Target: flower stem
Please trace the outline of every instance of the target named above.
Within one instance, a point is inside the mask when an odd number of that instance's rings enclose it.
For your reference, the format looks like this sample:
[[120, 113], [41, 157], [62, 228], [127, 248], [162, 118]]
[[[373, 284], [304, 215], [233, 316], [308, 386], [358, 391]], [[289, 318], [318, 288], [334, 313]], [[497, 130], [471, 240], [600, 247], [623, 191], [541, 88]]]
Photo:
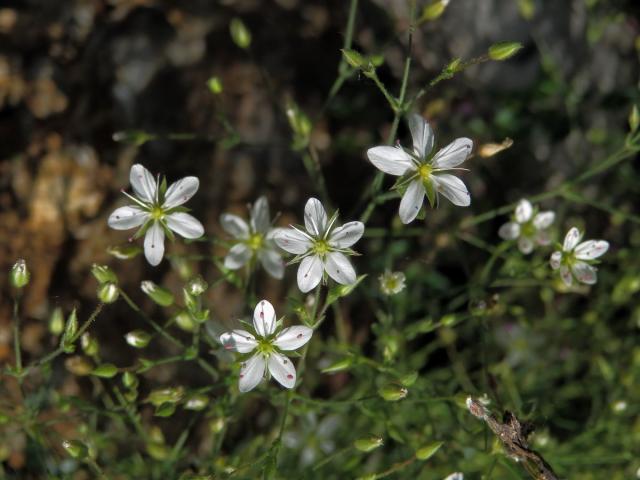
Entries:
[[22, 383], [22, 379], [20, 374], [22, 373], [22, 358], [21, 354], [20, 333], [20, 326], [19, 303], [19, 298], [20, 294], [18, 293], [14, 299], [13, 314], [13, 327], [14, 339], [15, 361], [15, 368], [16, 372], [19, 376], [19, 382]]

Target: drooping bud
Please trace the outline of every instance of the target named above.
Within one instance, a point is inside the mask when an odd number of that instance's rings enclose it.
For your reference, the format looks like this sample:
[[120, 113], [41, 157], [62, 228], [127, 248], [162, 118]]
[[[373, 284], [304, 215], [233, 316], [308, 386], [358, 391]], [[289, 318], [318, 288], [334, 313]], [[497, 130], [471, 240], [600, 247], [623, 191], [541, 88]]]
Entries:
[[151, 281], [143, 281], [141, 284], [141, 288], [143, 292], [149, 296], [154, 302], [161, 306], [166, 307], [171, 306], [174, 302], [174, 296], [169, 290], [164, 288], [157, 285]]
[[354, 443], [354, 447], [358, 450], [362, 452], [369, 452], [383, 445], [383, 441], [382, 437], [377, 436], [365, 437], [367, 438], [357, 439]]
[[97, 296], [100, 301], [106, 304], [109, 304], [114, 302], [118, 299], [119, 295], [119, 290], [116, 284], [111, 282], [107, 282], [109, 283], [104, 283], [99, 286], [97, 292]]
[[489, 58], [493, 60], [500, 61], [506, 60], [515, 55], [519, 50], [523, 48], [522, 44], [518, 42], [501, 42], [492, 45], [488, 51]]
[[108, 282], [117, 283], [118, 279], [114, 272], [106, 265], [101, 265], [93, 264], [91, 272], [98, 282], [102, 284]]
[[207, 85], [210, 91], [215, 95], [222, 93], [223, 89], [222, 83], [218, 77], [214, 76], [215, 77], [212, 77], [207, 81]]
[[13, 266], [10, 272], [10, 282], [13, 287], [17, 289], [21, 289], [26, 286], [29, 282], [30, 278], [30, 273], [27, 267], [24, 259], [19, 259]]
[[62, 446], [67, 453], [74, 459], [83, 459], [87, 457], [88, 453], [88, 449], [85, 444], [77, 440], [65, 440], [62, 442]]
[[151, 339], [151, 335], [147, 332], [143, 330], [135, 330], [128, 332], [125, 336], [126, 342], [131, 346], [135, 348], [143, 348], [147, 346]]
[[408, 390], [402, 386], [395, 384], [391, 383], [383, 386], [378, 390], [379, 395], [386, 401], [398, 401], [405, 398], [408, 394]]
[[231, 37], [234, 43], [239, 47], [243, 49], [247, 49], [250, 46], [252, 38], [250, 32], [242, 20], [238, 18], [233, 18], [230, 23], [230, 31]]
[[58, 335], [62, 333], [65, 325], [63, 313], [61, 307], [56, 307], [53, 311], [49, 320], [49, 331], [54, 335]]

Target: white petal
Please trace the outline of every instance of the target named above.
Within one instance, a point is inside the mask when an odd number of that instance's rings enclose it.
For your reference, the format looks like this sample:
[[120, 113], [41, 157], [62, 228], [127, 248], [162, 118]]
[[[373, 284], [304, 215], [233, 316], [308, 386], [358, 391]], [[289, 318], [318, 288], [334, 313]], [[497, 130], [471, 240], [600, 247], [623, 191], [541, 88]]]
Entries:
[[498, 231], [498, 235], [502, 238], [506, 240], [512, 240], [517, 239], [520, 234], [520, 225], [514, 222], [509, 222], [502, 225]]
[[334, 247], [341, 248], [348, 248], [355, 244], [362, 236], [364, 232], [364, 223], [357, 221], [352, 221], [334, 230], [331, 234], [329, 240], [329, 244]]
[[545, 246], [550, 244], [551, 242], [551, 238], [547, 230], [540, 230], [536, 233], [535, 238], [535, 240], [538, 245]]
[[307, 202], [305, 206], [304, 216], [305, 226], [308, 232], [316, 236], [321, 236], [325, 230], [327, 222], [327, 214], [321, 202], [315, 198], [310, 198]]
[[415, 219], [419, 212], [423, 202], [425, 194], [425, 189], [420, 179], [413, 181], [410, 183], [401, 200], [399, 209], [399, 213], [402, 223], [407, 224], [411, 222]]
[[306, 326], [298, 325], [299, 326], [294, 326], [283, 329], [277, 336], [273, 343], [274, 345], [282, 350], [294, 350], [301, 347], [309, 341], [313, 333], [313, 329]]
[[578, 281], [587, 284], [592, 285], [597, 282], [597, 277], [596, 268], [584, 262], [577, 262], [572, 266], [572, 270], [573, 274]]
[[521, 224], [527, 222], [531, 219], [533, 211], [533, 207], [529, 201], [525, 199], [521, 199], [518, 203], [515, 210], [515, 218], [517, 222]]
[[454, 168], [464, 162], [470, 153], [473, 147], [473, 142], [468, 138], [463, 137], [455, 140], [448, 145], [437, 152], [433, 158], [432, 165], [436, 168], [443, 169]]
[[266, 337], [272, 335], [275, 329], [276, 321], [275, 311], [273, 305], [266, 300], [261, 300], [256, 306], [254, 310], [253, 320], [253, 324], [259, 336]]
[[249, 234], [249, 228], [246, 222], [241, 218], [235, 215], [226, 213], [220, 216], [220, 222], [224, 230], [231, 235], [236, 238], [243, 239], [248, 238]]
[[459, 472], [455, 472], [447, 476], [444, 480], [464, 480], [464, 478], [463, 474]]
[[584, 260], [589, 260], [597, 258], [601, 256], [608, 251], [609, 247], [609, 242], [602, 240], [591, 240], [580, 243], [575, 249], [575, 255], [577, 259]]
[[339, 252], [331, 252], [326, 255], [325, 268], [330, 277], [337, 282], [344, 285], [354, 284], [356, 280], [356, 274], [354, 269], [347, 257], [343, 254]]
[[533, 241], [528, 237], [523, 237], [518, 238], [518, 247], [520, 251], [524, 254], [529, 254], [533, 251], [534, 245]]
[[199, 179], [194, 176], [187, 176], [171, 184], [165, 194], [165, 200], [163, 206], [164, 208], [169, 209], [183, 204], [189, 200], [197, 191], [199, 187]]
[[154, 222], [147, 231], [145, 235], [144, 246], [144, 251], [147, 261], [153, 266], [158, 265], [162, 260], [164, 253], [164, 241], [165, 233], [159, 222]]
[[263, 195], [253, 204], [250, 217], [251, 228], [252, 228], [254, 232], [259, 232], [263, 233], [268, 231], [271, 225], [269, 208], [267, 199]]
[[417, 156], [421, 159], [424, 159], [432, 150], [434, 142], [434, 137], [433, 132], [430, 126], [423, 117], [417, 114], [414, 114], [409, 117], [408, 125], [412, 136], [414, 151]]
[[263, 249], [259, 252], [258, 257], [263, 267], [271, 277], [278, 279], [282, 279], [284, 275], [284, 270], [285, 264], [281, 256], [276, 250], [272, 249]]
[[137, 207], [131, 206], [117, 208], [109, 217], [108, 222], [109, 227], [118, 230], [125, 230], [137, 227], [143, 224], [149, 216], [149, 213]]
[[431, 176], [436, 186], [436, 190], [447, 198], [455, 205], [464, 207], [469, 206], [471, 202], [470, 195], [465, 184], [456, 176], [449, 174], [439, 174]]
[[383, 172], [391, 175], [400, 176], [410, 170], [416, 169], [411, 160], [411, 157], [403, 150], [399, 147], [383, 146], [379, 146], [368, 149], [367, 154], [368, 158], [374, 166]]
[[269, 356], [268, 363], [269, 371], [275, 380], [276, 380], [283, 386], [290, 389], [295, 386], [296, 378], [296, 371], [290, 359], [283, 355], [276, 352], [274, 352]]
[[252, 253], [249, 247], [242, 243], [238, 243], [231, 248], [224, 261], [224, 267], [231, 270], [235, 270], [240, 268], [246, 264], [251, 257]]
[[552, 268], [552, 269], [556, 270], [561, 267], [560, 266], [562, 258], [562, 252], [558, 251], [554, 251], [556, 252], [553, 252], [550, 258], [550, 264]]
[[137, 197], [138, 197], [145, 202], [150, 203], [154, 203], [156, 199], [157, 184], [154, 178], [146, 168], [139, 164], [132, 165], [130, 172], [130, 183]]
[[280, 248], [290, 253], [298, 255], [307, 252], [311, 247], [311, 242], [308, 237], [296, 229], [290, 228], [280, 228], [278, 229], [274, 229], [272, 235], [275, 242]]
[[568, 287], [572, 287], [571, 286], [573, 282], [573, 277], [570, 270], [569, 269], [566, 265], [561, 265], [560, 268], [560, 275], [562, 280], [565, 284]]
[[224, 333], [220, 337], [220, 341], [225, 349], [235, 351], [241, 353], [248, 353], [254, 350], [257, 345], [257, 342], [254, 336], [250, 333], [241, 329], [234, 329], [233, 331]]
[[239, 391], [244, 393], [249, 391], [256, 387], [261, 381], [264, 375], [266, 364], [265, 360], [259, 352], [242, 364], [240, 371], [239, 387]]
[[572, 227], [568, 232], [565, 237], [563, 245], [563, 250], [566, 252], [573, 250], [579, 242], [582, 235], [576, 227]]
[[533, 220], [533, 223], [536, 229], [540, 230], [548, 228], [555, 220], [555, 213], [551, 211], [545, 211], [537, 213]]
[[297, 281], [299, 289], [304, 293], [308, 292], [317, 286], [320, 282], [322, 278], [323, 267], [323, 263], [319, 257], [315, 255], [311, 255], [304, 258], [300, 263], [297, 274]]
[[201, 237], [204, 233], [204, 229], [201, 223], [194, 217], [186, 213], [181, 212], [178, 212], [167, 215], [166, 220], [167, 226], [173, 231], [185, 238], [190, 239], [195, 239]]

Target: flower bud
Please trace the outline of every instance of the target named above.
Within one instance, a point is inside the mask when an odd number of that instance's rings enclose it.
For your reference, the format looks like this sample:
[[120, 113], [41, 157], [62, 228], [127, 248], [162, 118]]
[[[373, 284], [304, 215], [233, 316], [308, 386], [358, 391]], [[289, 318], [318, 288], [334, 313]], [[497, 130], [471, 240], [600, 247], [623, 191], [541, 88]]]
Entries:
[[108, 247], [106, 252], [108, 253], [116, 258], [123, 260], [134, 258], [142, 252], [141, 247], [133, 244], [126, 244], [128, 245]]
[[86, 358], [82, 356], [77, 355], [66, 358], [64, 364], [66, 369], [73, 374], [79, 376], [87, 376], [92, 372], [94, 367], [92, 363]]
[[130, 389], [134, 389], [138, 387], [139, 381], [136, 375], [133, 373], [129, 371], [125, 371], [122, 376], [122, 382], [125, 387]]
[[444, 442], [434, 442], [423, 447], [417, 450], [415, 455], [418, 460], [425, 461], [431, 457], [440, 449]]
[[489, 48], [488, 53], [490, 59], [498, 61], [502, 61], [507, 59], [511, 57], [517, 53], [523, 47], [521, 43], [517, 42], [501, 42], [493, 45]]
[[195, 296], [199, 296], [207, 290], [208, 286], [207, 282], [203, 278], [199, 275], [189, 280], [185, 288], [187, 292], [191, 295]]
[[10, 272], [10, 282], [12, 286], [18, 289], [21, 289], [29, 283], [30, 277], [30, 273], [27, 268], [26, 263], [24, 259], [19, 259], [13, 266]]
[[111, 282], [112, 283], [117, 283], [118, 279], [114, 272], [106, 265], [101, 265], [93, 264], [91, 272], [98, 282], [102, 284], [103, 283]]
[[217, 417], [210, 420], [209, 425], [210, 431], [215, 434], [221, 432], [224, 428], [225, 424], [225, 420], [221, 417]]
[[164, 288], [157, 285], [151, 281], [143, 281], [141, 284], [142, 291], [146, 294], [157, 304], [164, 307], [167, 307], [173, 304], [174, 300], [174, 296], [169, 290]]
[[97, 296], [100, 301], [106, 304], [114, 303], [118, 299], [119, 293], [119, 289], [115, 283], [107, 282], [109, 283], [104, 283], [99, 286], [97, 292]]
[[350, 49], [341, 49], [342, 54], [345, 61], [352, 67], [358, 69], [365, 68], [367, 64], [363, 56], [358, 52], [354, 50]]
[[185, 403], [184, 408], [188, 410], [199, 411], [204, 409], [208, 405], [209, 401], [208, 397], [202, 394], [194, 394], [189, 396]]
[[73, 344], [78, 328], [78, 322], [77, 318], [76, 309], [73, 309], [67, 320], [65, 328], [62, 339], [62, 346], [66, 353], [71, 353], [74, 349]]
[[628, 118], [629, 128], [630, 126], [630, 131], [632, 134], [635, 133], [640, 125], [640, 113], [637, 106], [635, 104], [632, 108]]
[[115, 376], [118, 372], [118, 368], [114, 365], [109, 363], [104, 364], [100, 365], [94, 369], [91, 373], [92, 375], [97, 376], [103, 378], [111, 378]]
[[82, 335], [81, 340], [81, 346], [83, 350], [86, 354], [90, 356], [94, 356], [98, 353], [99, 349], [99, 345], [97, 339], [87, 332]]
[[362, 452], [369, 452], [383, 445], [383, 438], [376, 436], [373, 436], [365, 438], [359, 439], [354, 442], [354, 447], [358, 450]]
[[207, 85], [210, 91], [215, 95], [222, 93], [223, 89], [222, 83], [218, 77], [214, 76], [215, 77], [211, 77], [207, 82]]
[[184, 310], [175, 315], [173, 319], [177, 326], [183, 330], [188, 332], [192, 332], [196, 330], [196, 324], [190, 313]]
[[206, 322], [209, 318], [210, 314], [210, 309], [206, 309], [193, 313], [193, 318], [196, 322], [201, 324], [202, 323]]
[[183, 300], [186, 307], [190, 312], [195, 312], [199, 309], [199, 305], [198, 298], [193, 295], [185, 288], [183, 290]]
[[77, 440], [65, 440], [62, 442], [62, 446], [65, 450], [72, 458], [77, 459], [83, 459], [87, 457], [88, 453], [88, 449], [85, 444]]
[[423, 9], [422, 14], [420, 18], [420, 22], [429, 21], [434, 20], [440, 17], [444, 12], [450, 0], [435, 0], [427, 4]]
[[230, 23], [230, 31], [231, 37], [234, 43], [239, 47], [243, 49], [247, 49], [251, 43], [251, 34], [242, 20], [238, 18], [233, 18]]
[[56, 307], [53, 311], [49, 320], [49, 331], [54, 335], [58, 335], [62, 333], [64, 329], [64, 325], [65, 325], [63, 313], [61, 307]]
[[398, 401], [406, 397], [408, 393], [407, 389], [399, 385], [395, 384], [388, 384], [381, 387], [378, 391], [379, 395], [386, 401]]
[[135, 348], [143, 348], [147, 346], [151, 339], [151, 335], [145, 331], [141, 330], [133, 330], [135, 331], [128, 332], [125, 336], [126, 342], [131, 346]]
[[155, 390], [150, 393], [147, 399], [147, 401], [151, 403], [155, 406], [159, 406], [165, 403], [176, 403], [181, 401], [184, 396], [184, 388], [180, 386], [180, 387], [167, 388]]

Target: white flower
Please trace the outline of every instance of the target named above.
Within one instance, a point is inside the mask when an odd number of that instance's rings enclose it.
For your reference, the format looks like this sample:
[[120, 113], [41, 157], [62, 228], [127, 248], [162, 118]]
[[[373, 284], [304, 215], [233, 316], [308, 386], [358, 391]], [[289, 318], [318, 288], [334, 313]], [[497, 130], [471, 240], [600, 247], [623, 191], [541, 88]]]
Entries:
[[447, 476], [444, 480], [464, 480], [464, 475], [458, 471]]
[[185, 212], [185, 208], [180, 206], [191, 198], [197, 191], [199, 187], [199, 181], [197, 177], [190, 176], [180, 179], [166, 188], [166, 182], [156, 181], [148, 170], [139, 164], [134, 164], [130, 172], [130, 180], [135, 196], [122, 192], [137, 205], [119, 207], [109, 216], [108, 225], [117, 230], [124, 230], [141, 227], [132, 238], [138, 238], [145, 234], [144, 247], [145, 256], [150, 265], [157, 266], [163, 258], [165, 234], [173, 239], [173, 231], [185, 238], [192, 239], [198, 238], [204, 234], [203, 226], [197, 219]]
[[290, 359], [280, 352], [299, 349], [309, 341], [313, 333], [311, 328], [301, 325], [288, 327], [275, 334], [276, 326], [276, 318], [274, 308], [267, 300], [262, 300], [256, 305], [253, 317], [253, 324], [256, 334], [255, 336], [246, 330], [238, 329], [222, 334], [219, 338], [225, 349], [245, 354], [256, 351], [249, 359], [242, 363], [240, 371], [239, 388], [240, 392], [248, 392], [257, 386], [263, 378], [266, 370], [283, 386], [290, 389], [294, 387], [296, 382], [296, 371]]
[[380, 275], [378, 279], [380, 284], [380, 288], [383, 294], [388, 295], [394, 295], [402, 291], [405, 287], [405, 283], [406, 277], [403, 272], [393, 272], [386, 270], [384, 274]]
[[345, 254], [352, 255], [356, 253], [349, 248], [360, 239], [364, 232], [364, 223], [357, 221], [352, 221], [340, 227], [336, 227], [337, 213], [329, 220], [324, 208], [318, 199], [310, 198], [305, 205], [304, 219], [306, 231], [296, 227], [280, 229], [275, 233], [274, 238], [277, 245], [285, 251], [297, 255], [293, 261], [301, 261], [297, 274], [297, 282], [300, 290], [304, 293], [308, 292], [317, 286], [323, 278], [325, 270], [331, 278], [340, 284], [348, 285], [356, 282], [356, 272]]
[[582, 233], [574, 226], [567, 233], [562, 247], [562, 251], [555, 251], [550, 258], [550, 264], [553, 270], [559, 270], [562, 281], [569, 287], [572, 285], [574, 279], [580, 282], [590, 285], [597, 283], [597, 270], [592, 264], [594, 260], [606, 253], [609, 247], [609, 242], [602, 240], [590, 240], [579, 243], [582, 237]]
[[418, 214], [426, 194], [432, 206], [438, 202], [438, 193], [444, 196], [457, 206], [469, 206], [471, 199], [466, 186], [459, 178], [446, 172], [465, 169], [458, 168], [467, 158], [473, 147], [473, 141], [467, 138], [459, 138], [432, 155], [434, 144], [434, 135], [430, 126], [421, 116], [414, 114], [409, 117], [408, 122], [413, 141], [413, 151], [401, 147], [381, 146], [373, 147], [366, 152], [371, 163], [386, 174], [403, 177], [396, 186], [406, 188], [399, 207], [399, 214], [404, 225], [412, 222]]
[[524, 254], [528, 254], [532, 252], [535, 245], [548, 245], [550, 242], [550, 237], [547, 230], [555, 219], [555, 213], [551, 211], [534, 212], [532, 204], [527, 199], [521, 199], [517, 205], [511, 222], [506, 223], [501, 226], [498, 232], [499, 236], [506, 240], [518, 240], [518, 248]]
[[268, 203], [266, 198], [262, 195], [251, 208], [249, 224], [236, 215], [226, 213], [221, 215], [220, 220], [223, 229], [239, 241], [231, 248], [224, 261], [224, 266], [229, 269], [235, 270], [240, 268], [250, 261], [258, 259], [266, 271], [274, 278], [281, 279], [284, 274], [284, 262], [273, 241], [273, 236], [277, 229], [272, 229]]

